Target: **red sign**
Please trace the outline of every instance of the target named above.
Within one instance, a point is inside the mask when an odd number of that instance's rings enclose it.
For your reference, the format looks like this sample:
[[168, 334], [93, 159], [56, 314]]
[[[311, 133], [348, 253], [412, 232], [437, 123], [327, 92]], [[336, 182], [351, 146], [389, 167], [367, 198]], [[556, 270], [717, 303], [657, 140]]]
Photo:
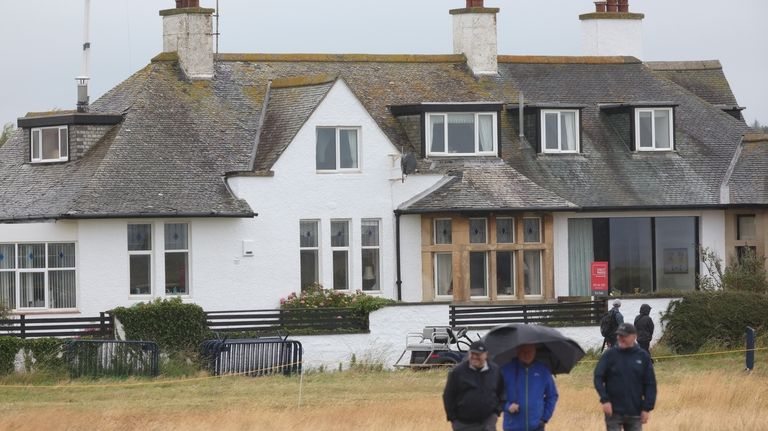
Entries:
[[608, 277], [609, 271], [608, 266], [608, 262], [593, 262], [591, 265], [591, 284], [593, 295], [598, 296], [607, 295], [609, 290], [608, 281]]

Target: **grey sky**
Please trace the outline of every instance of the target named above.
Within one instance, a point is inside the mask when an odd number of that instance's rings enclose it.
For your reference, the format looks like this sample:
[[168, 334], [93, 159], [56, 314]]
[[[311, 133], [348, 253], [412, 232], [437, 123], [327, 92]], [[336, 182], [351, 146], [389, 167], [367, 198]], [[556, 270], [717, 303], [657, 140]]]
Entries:
[[[464, 6], [465, 0], [220, 0], [221, 14], [220, 52], [315, 53], [450, 53], [452, 49], [451, 20], [447, 10]], [[740, 105], [748, 107], [744, 114], [750, 123], [755, 119], [768, 124], [768, 0], [631, 0], [631, 11], [644, 13], [644, 60], [691, 60], [720, 59]], [[80, 74], [81, 58], [83, 0], [0, 0], [2, 19], [0, 26], [0, 123], [10, 122], [29, 111], [74, 108], [76, 96], [74, 77]], [[92, 0], [92, 21], [91, 96], [93, 100], [143, 66], [162, 49], [162, 24], [157, 10], [174, 7], [174, 0]], [[580, 23], [577, 15], [594, 10], [592, 0], [486, 0], [486, 6], [502, 8], [498, 18], [499, 54], [554, 55], [580, 55]], [[202, 6], [213, 7], [216, 0], [201, 0]]]

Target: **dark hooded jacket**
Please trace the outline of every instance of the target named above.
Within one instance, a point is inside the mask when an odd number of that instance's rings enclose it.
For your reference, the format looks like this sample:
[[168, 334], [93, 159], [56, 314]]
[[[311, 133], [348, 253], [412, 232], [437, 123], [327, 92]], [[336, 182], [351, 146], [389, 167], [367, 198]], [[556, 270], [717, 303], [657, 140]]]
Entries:
[[650, 342], [653, 336], [654, 328], [654, 324], [649, 315], [651, 308], [648, 304], [642, 304], [640, 308], [640, 314], [635, 318], [634, 325], [637, 331], [637, 338], [639, 342]]

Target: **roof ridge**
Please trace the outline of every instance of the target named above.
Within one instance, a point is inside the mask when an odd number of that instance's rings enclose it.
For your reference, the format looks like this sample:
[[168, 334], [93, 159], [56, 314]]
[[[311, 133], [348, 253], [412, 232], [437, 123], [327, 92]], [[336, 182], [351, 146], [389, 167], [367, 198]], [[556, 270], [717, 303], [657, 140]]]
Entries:
[[652, 70], [666, 71], [679, 70], [715, 70], [722, 69], [722, 65], [719, 60], [703, 60], [681, 61], [651, 61], [643, 63]]
[[[410, 63], [451, 63], [466, 62], [466, 57], [462, 54], [439, 55], [391, 54], [314, 54], [300, 53], [290, 54], [242, 53], [215, 54], [215, 60], [227, 62], [375, 62]], [[157, 61], [165, 60], [162, 53], [156, 57]]]
[[276, 78], [271, 81], [271, 89], [277, 89], [292, 88], [327, 84], [335, 82], [338, 78], [338, 76], [326, 74], [318, 74], [316, 75], [305, 75], [282, 78]]
[[526, 55], [498, 55], [498, 63], [558, 64], [638, 64], [643, 61], [631, 56], [548, 56]]

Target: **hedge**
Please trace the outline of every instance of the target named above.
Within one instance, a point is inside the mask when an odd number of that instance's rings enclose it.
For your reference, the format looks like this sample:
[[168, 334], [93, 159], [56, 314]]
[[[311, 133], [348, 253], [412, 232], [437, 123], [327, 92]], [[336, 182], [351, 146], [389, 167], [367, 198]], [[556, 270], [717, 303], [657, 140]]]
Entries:
[[57, 369], [65, 366], [65, 358], [62, 349], [65, 340], [51, 338], [29, 339], [21, 339], [14, 337], [0, 337], [0, 375], [11, 374], [14, 370], [14, 359], [19, 350], [23, 349], [27, 351], [31, 352], [36, 361], [34, 365], [35, 369]]
[[156, 341], [161, 351], [168, 354], [197, 351], [201, 343], [212, 336], [207, 326], [206, 314], [202, 308], [195, 304], [184, 304], [179, 297], [165, 300], [158, 299], [153, 302], [137, 304], [129, 308], [119, 307], [111, 311], [123, 326], [127, 340]]
[[768, 296], [749, 292], [720, 291], [716, 292], [702, 292], [687, 294], [680, 300], [671, 302], [662, 320], [665, 327], [663, 341], [677, 353], [689, 353], [697, 351], [706, 344], [726, 348], [740, 348], [744, 346], [745, 328], [749, 325], [760, 333], [768, 329]]

